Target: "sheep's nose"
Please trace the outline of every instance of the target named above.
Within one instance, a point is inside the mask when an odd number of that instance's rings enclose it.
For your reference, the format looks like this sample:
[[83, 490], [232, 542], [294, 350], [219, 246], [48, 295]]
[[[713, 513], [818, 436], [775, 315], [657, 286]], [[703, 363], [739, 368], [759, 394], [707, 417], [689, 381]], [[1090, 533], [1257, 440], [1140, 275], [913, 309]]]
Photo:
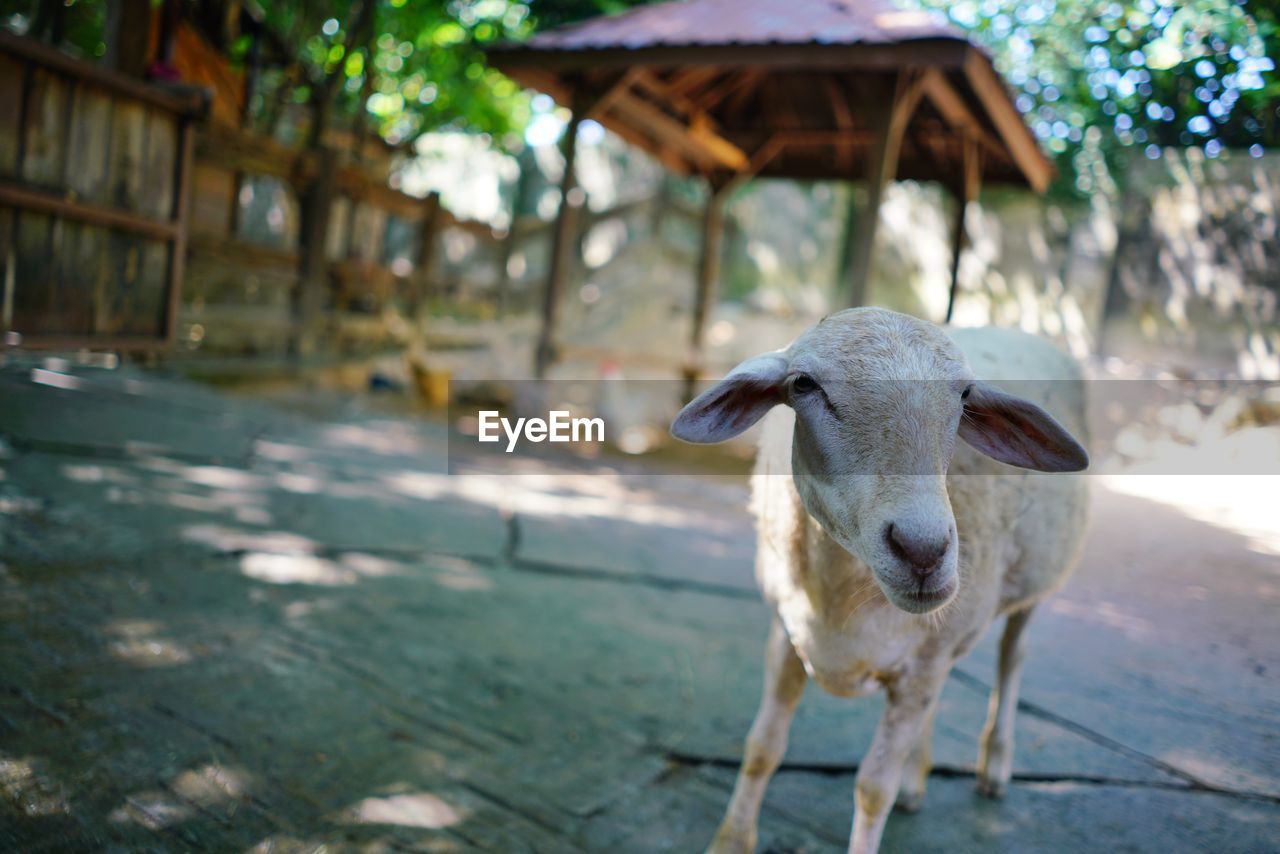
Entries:
[[885, 535], [889, 548], [893, 554], [909, 566], [916, 575], [922, 578], [930, 574], [941, 562], [947, 551], [951, 539], [949, 530], [941, 537], [907, 531], [891, 522], [886, 529]]

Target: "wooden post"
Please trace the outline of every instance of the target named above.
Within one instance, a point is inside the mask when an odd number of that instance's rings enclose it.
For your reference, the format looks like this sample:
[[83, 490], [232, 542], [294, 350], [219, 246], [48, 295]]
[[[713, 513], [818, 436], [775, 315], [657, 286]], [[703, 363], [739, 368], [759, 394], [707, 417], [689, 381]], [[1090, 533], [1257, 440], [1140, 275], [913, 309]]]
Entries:
[[104, 37], [105, 51], [104, 60], [108, 66], [136, 77], [142, 77], [146, 72], [150, 59], [148, 45], [151, 23], [151, 5], [149, 0], [110, 0], [107, 5]]
[[537, 163], [532, 147], [526, 144], [521, 149], [516, 158], [518, 170], [517, 178], [512, 193], [511, 212], [507, 235], [503, 241], [499, 257], [495, 293], [495, 315], [500, 318], [504, 316], [509, 308], [510, 294], [510, 274], [508, 268], [519, 238], [517, 225], [521, 216], [527, 207], [534, 176], [537, 171]]
[[981, 168], [977, 139], [971, 134], [967, 134], [963, 137], [962, 148], [962, 175], [959, 187], [955, 188], [956, 207], [952, 238], [953, 250], [949, 295], [945, 318], [945, 322], [951, 322], [958, 291], [958, 276], [961, 257], [966, 241], [965, 220], [969, 204], [976, 199], [980, 188]]
[[170, 219], [176, 228], [171, 243], [168, 271], [166, 314], [164, 336], [166, 344], [172, 345], [176, 337], [180, 300], [185, 271], [189, 225], [189, 219], [195, 132], [195, 122], [189, 117], [182, 117], [179, 121], [178, 152], [175, 159], [173, 205]]
[[686, 403], [693, 398], [697, 382], [703, 370], [705, 326], [714, 305], [723, 237], [723, 215], [725, 188], [713, 188], [706, 202], [701, 240], [701, 247], [693, 311], [689, 351], [684, 370], [684, 399]]
[[553, 234], [553, 241], [543, 305], [542, 322], [535, 358], [535, 376], [540, 379], [545, 377], [547, 370], [556, 358], [557, 342], [556, 338], [562, 298], [570, 260], [568, 256], [572, 247], [576, 209], [573, 198], [576, 188], [575, 168], [577, 135], [584, 111], [576, 108], [565, 132], [564, 149], [564, 172], [561, 183], [561, 197]]
[[336, 195], [337, 160], [336, 151], [327, 147], [314, 149], [312, 156], [316, 158], [316, 169], [313, 178], [302, 193], [300, 208], [300, 237], [298, 281], [294, 296], [294, 336], [291, 349], [295, 356], [311, 355], [317, 348], [321, 317], [328, 288], [328, 262], [326, 246], [333, 203]]
[[918, 77], [908, 72], [900, 75], [891, 100], [877, 129], [868, 169], [868, 195], [865, 209], [859, 214], [854, 224], [852, 237], [846, 247], [846, 261], [844, 265], [850, 306], [865, 304], [870, 278], [873, 272], [873, 251], [879, 211], [886, 184], [895, 177], [901, 144], [907, 125], [919, 102], [922, 92]]
[[439, 193], [432, 191], [423, 201], [423, 212], [419, 232], [419, 254], [417, 268], [417, 286], [413, 301], [419, 306], [424, 306], [431, 294], [431, 278], [436, 246], [436, 242], [441, 216], [441, 207]]

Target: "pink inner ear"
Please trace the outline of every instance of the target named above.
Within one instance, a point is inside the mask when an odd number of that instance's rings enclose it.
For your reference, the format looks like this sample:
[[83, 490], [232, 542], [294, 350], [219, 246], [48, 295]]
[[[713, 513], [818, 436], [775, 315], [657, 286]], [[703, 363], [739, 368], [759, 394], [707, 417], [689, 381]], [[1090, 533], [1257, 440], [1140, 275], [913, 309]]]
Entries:
[[966, 402], [959, 429], [960, 437], [987, 456], [1010, 465], [1033, 470], [1056, 472], [1081, 471], [1089, 465], [1087, 453], [1071, 434], [1048, 413], [1035, 404], [988, 387], [976, 388]]

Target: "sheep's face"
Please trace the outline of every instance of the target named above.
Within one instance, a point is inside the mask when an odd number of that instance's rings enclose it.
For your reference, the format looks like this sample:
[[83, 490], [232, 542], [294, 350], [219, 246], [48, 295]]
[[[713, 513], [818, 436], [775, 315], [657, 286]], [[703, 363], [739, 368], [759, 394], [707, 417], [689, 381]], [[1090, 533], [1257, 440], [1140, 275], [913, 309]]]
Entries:
[[804, 506], [830, 536], [869, 567], [888, 601], [907, 612], [924, 613], [946, 605], [958, 593], [958, 537], [945, 480], [958, 435], [985, 454], [1010, 464], [1050, 471], [1080, 470], [1088, 463], [1082, 448], [1053, 418], [1035, 405], [986, 386], [974, 378], [957, 346], [935, 325], [880, 309], [853, 309], [830, 316], [806, 332], [789, 349], [747, 360], [678, 415], [671, 432], [685, 441], [720, 441], [742, 432], [776, 404], [790, 405], [796, 413], [792, 452], [793, 479]]
[[788, 350], [785, 384], [786, 401], [796, 412], [792, 457], [794, 483], [807, 510], [833, 538], [870, 568], [887, 599], [901, 609], [919, 614], [944, 606], [958, 591], [958, 537], [944, 479], [952, 457], [966, 392], [974, 381], [960, 352], [936, 326], [891, 313], [865, 310], [842, 312], [813, 327]]

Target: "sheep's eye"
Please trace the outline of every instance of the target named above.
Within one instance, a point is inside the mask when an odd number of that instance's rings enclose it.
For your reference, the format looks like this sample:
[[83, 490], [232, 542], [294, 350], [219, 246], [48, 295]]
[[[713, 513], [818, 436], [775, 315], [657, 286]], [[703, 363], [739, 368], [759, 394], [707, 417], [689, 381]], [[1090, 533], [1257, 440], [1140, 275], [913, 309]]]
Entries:
[[794, 393], [802, 394], [814, 391], [818, 388], [816, 381], [810, 376], [806, 374], [797, 374], [792, 381], [792, 389]]
[[962, 400], [967, 400], [970, 396], [973, 386], [971, 385], [965, 388], [962, 392], [961, 397]]

